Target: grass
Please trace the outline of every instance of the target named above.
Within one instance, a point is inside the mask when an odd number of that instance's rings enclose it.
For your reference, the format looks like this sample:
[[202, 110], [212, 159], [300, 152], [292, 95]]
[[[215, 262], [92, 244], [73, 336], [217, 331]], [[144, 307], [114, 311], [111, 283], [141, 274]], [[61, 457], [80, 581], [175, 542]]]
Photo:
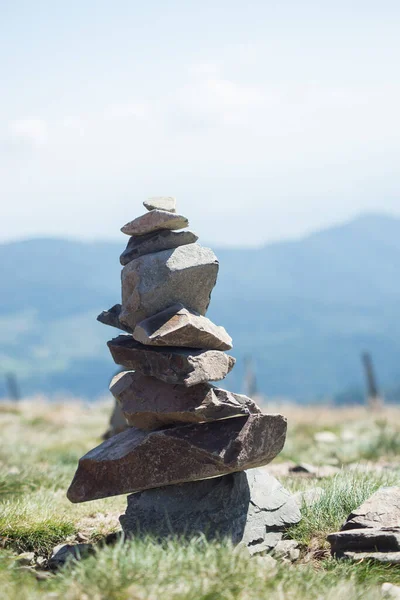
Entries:
[[[380, 586], [387, 581], [400, 586], [400, 568], [363, 562], [359, 564], [337, 561], [330, 557], [325, 535], [339, 529], [350, 512], [383, 485], [399, 485], [400, 472], [396, 462], [400, 447], [400, 410], [391, 408], [377, 416], [362, 409], [299, 408], [290, 406], [282, 409], [289, 419], [288, 441], [279, 461], [288, 461], [335, 465], [341, 468], [336, 476], [318, 480], [297, 475], [281, 477], [284, 485], [294, 492], [319, 487], [325, 492], [312, 507], [302, 506], [303, 520], [287, 532], [287, 537], [299, 540], [302, 558], [294, 564], [279, 562], [273, 567], [262, 557], [250, 557], [245, 550], [232, 547], [228, 542], [210, 543], [201, 538], [185, 542], [174, 540], [160, 544], [151, 539], [119, 542], [114, 546], [99, 545], [96, 553], [79, 562], [73, 560], [55, 574], [48, 573], [38, 580], [38, 570], [21, 566], [17, 559], [17, 553], [31, 551], [38, 557], [48, 558], [54, 546], [60, 543], [97, 542], [119, 529], [118, 516], [125, 510], [126, 498], [120, 497], [78, 505], [70, 505], [65, 495], [80, 456], [101, 441], [100, 436], [106, 428], [111, 405], [85, 405], [74, 403], [53, 405], [38, 400], [14, 405], [0, 404], [0, 597], [5, 599], [120, 600], [257, 600], [262, 598], [281, 599], [381, 599]], [[334, 444], [315, 441], [315, 433], [327, 430], [336, 434]]]

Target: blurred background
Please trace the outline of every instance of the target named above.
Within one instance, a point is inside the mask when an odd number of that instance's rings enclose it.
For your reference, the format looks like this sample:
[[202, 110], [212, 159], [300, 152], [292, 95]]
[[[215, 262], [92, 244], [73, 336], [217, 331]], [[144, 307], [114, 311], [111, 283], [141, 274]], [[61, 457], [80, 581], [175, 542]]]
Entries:
[[105, 343], [115, 332], [95, 321], [97, 314], [120, 301], [119, 256], [129, 239], [118, 231], [122, 225], [143, 212], [142, 201], [151, 196], [173, 195], [202, 243], [213, 248], [222, 264], [208, 315], [231, 334], [238, 363], [225, 385], [270, 400], [284, 399], [299, 402], [363, 403], [369, 395], [400, 402], [400, 100], [398, 23], [400, 7], [394, 0], [371, 1], [257, 0], [150, 1], [145, 3], [134, 0], [53, 2], [16, 0], [1, 3], [0, 10], [0, 291], [0, 398], [32, 396], [95, 398], [106, 394], [110, 377], [117, 371]]

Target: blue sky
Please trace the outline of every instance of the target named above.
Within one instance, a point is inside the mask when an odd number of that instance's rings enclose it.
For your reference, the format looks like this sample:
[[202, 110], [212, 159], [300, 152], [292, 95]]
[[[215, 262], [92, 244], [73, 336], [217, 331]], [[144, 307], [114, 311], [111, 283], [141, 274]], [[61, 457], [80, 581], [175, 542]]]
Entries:
[[0, 194], [0, 241], [41, 235], [118, 239], [120, 226], [140, 213], [142, 200], [153, 195], [176, 195], [179, 207], [202, 238], [215, 244], [248, 245], [297, 236], [367, 211], [384, 211], [400, 215], [400, 81], [399, 2], [392, 1], [256, 0], [245, 1], [111, 1], [72, 0], [68, 2], [4, 0], [0, 5]]

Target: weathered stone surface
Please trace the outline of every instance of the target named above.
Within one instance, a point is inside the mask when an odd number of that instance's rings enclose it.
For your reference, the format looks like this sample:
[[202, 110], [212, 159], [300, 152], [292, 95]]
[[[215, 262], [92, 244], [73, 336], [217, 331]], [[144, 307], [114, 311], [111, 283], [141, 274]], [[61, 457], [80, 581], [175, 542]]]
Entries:
[[[111, 416], [110, 421], [109, 427], [103, 436], [103, 439], [108, 439], [113, 436], [126, 430], [129, 426], [125, 417], [122, 411], [120, 404], [116, 402]], [[120, 374], [115, 377], [117, 377], [122, 374]]]
[[176, 303], [180, 303], [202, 315], [206, 313], [210, 301], [211, 293], [216, 283], [219, 266], [218, 260], [212, 250], [203, 247], [198, 244], [190, 244], [173, 249], [142, 256], [126, 265], [122, 271], [122, 310], [120, 316], [120, 320], [134, 330], [135, 326], [146, 318], [160, 312]]
[[127, 235], [132, 236], [138, 236], [143, 235], [160, 230], [177, 230], [185, 228], [189, 225], [188, 219], [184, 216], [178, 215], [168, 211], [155, 209], [148, 212], [128, 223], [121, 228], [121, 231]]
[[383, 598], [387, 600], [400, 600], [400, 587], [394, 585], [390, 583], [384, 583], [381, 588], [382, 595], [382, 599]]
[[228, 350], [232, 348], [232, 339], [223, 327], [214, 325], [209, 319], [185, 308], [182, 304], [176, 304], [159, 313], [148, 318], [138, 324], [133, 333], [133, 337], [139, 342], [146, 345], [183, 347], [222, 350]]
[[124, 266], [133, 260], [144, 255], [171, 249], [174, 249], [178, 247], [195, 243], [198, 239], [197, 235], [189, 230], [185, 231], [178, 231], [162, 230], [145, 235], [131, 237], [126, 248], [120, 257], [120, 263]]
[[286, 561], [294, 562], [299, 559], [300, 555], [299, 543], [295, 540], [281, 540], [275, 547], [273, 551], [273, 557]]
[[351, 513], [342, 529], [345, 530], [360, 528], [375, 528], [384, 527], [388, 528], [400, 526], [400, 487], [382, 487], [370, 498], [357, 509]]
[[156, 209], [167, 211], [174, 213], [176, 212], [176, 199], [173, 197], [153, 197], [144, 202], [143, 201], [144, 206], [150, 211]]
[[209, 350], [205, 351], [192, 349], [165, 348], [146, 346], [134, 340], [131, 336], [122, 335], [108, 342], [108, 346], [115, 362], [130, 370], [138, 371], [144, 375], [153, 377], [170, 384], [179, 384], [189, 387], [209, 381], [218, 381], [224, 379], [236, 363], [234, 358], [220, 351]]
[[[284, 444], [286, 433], [286, 419], [281, 415], [252, 415], [248, 417], [239, 417], [207, 423], [184, 425], [148, 433], [138, 429], [132, 428], [104, 442], [84, 456], [79, 462], [79, 466], [68, 492], [68, 498], [73, 502], [81, 502], [181, 483], [211, 478], [267, 464], [280, 452]], [[260, 490], [255, 489], [254, 495], [260, 502], [264, 502]]]
[[373, 552], [377, 551], [382, 552], [400, 552], [400, 528], [388, 528], [384, 529], [376, 528], [368, 528], [364, 529], [356, 529], [338, 532], [328, 535], [327, 539], [331, 546], [331, 550], [333, 554], [339, 554], [344, 551], [365, 552], [369, 551]]
[[78, 561], [90, 554], [94, 553], [94, 548], [92, 544], [77, 544], [73, 545], [67, 544], [61, 544], [53, 549], [52, 555], [49, 561], [49, 568], [54, 570], [64, 566], [67, 561], [73, 560]]
[[132, 330], [131, 328], [120, 321], [121, 305], [117, 304], [108, 310], [104, 311], [98, 315], [97, 320], [102, 323], [116, 328], [131, 334]]
[[230, 538], [233, 543], [247, 546], [252, 555], [274, 548], [282, 538], [284, 530], [300, 520], [300, 512], [288, 491], [284, 489], [278, 481], [264, 470], [252, 469], [247, 471], [212, 479], [153, 489], [129, 496], [126, 514], [120, 518], [123, 529], [127, 535], [144, 535], [148, 534], [161, 538], [172, 536], [191, 537], [202, 533], [209, 539]]
[[120, 409], [129, 425], [146, 430], [153, 430], [165, 426], [178, 423], [192, 423], [212, 421], [251, 414], [260, 414], [260, 410], [254, 402], [248, 397], [234, 394], [206, 383], [187, 388], [181, 385], [171, 385], [154, 378], [142, 375], [138, 372], [124, 372], [116, 376], [111, 383], [110, 390], [120, 404]]

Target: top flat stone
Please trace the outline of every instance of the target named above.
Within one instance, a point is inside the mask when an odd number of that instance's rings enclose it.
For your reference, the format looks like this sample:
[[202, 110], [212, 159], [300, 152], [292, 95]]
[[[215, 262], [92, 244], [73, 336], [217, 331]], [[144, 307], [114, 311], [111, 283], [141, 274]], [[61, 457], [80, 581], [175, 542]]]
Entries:
[[187, 227], [189, 223], [187, 218], [165, 210], [154, 209], [128, 223], [121, 228], [121, 231], [127, 235], [132, 236], [138, 236], [147, 234], [161, 230], [179, 230]]
[[173, 197], [153, 197], [144, 202], [143, 203], [146, 209], [150, 211], [156, 209], [167, 211], [172, 213], [176, 213], [176, 199]]

